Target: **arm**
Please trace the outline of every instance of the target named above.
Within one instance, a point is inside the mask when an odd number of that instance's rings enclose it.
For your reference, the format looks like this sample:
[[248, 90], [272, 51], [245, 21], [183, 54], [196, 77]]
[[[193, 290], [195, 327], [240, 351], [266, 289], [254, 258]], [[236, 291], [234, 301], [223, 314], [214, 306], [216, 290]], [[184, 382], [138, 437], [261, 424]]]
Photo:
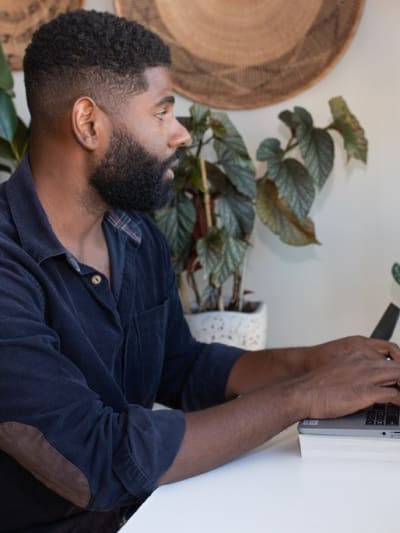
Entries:
[[[202, 472], [222, 464], [259, 445], [291, 424], [303, 418], [329, 418], [348, 414], [376, 402], [391, 402], [400, 404], [400, 391], [387, 385], [400, 382], [400, 350], [391, 343], [354, 337], [311, 348], [264, 351], [243, 355], [232, 368], [226, 387], [228, 397], [239, 396], [224, 404], [196, 413], [186, 414], [186, 432], [180, 449], [172, 465], [160, 480], [160, 484], [169, 482]], [[386, 361], [382, 354], [391, 352], [396, 361]]]
[[[7, 476], [11, 477], [23, 467], [41, 482], [34, 485], [39, 501], [46, 501], [48, 488], [75, 505], [90, 510], [104, 510], [143, 501], [153, 490], [159, 477], [173, 461], [184, 431], [184, 416], [179, 410], [153, 411], [127, 402], [92, 343], [87, 337], [81, 320], [76, 318], [76, 309], [68, 298], [65, 303], [51, 284], [41, 283], [40, 269], [36, 267], [35, 278], [18, 263], [3, 259], [0, 254], [0, 449], [12, 458]], [[27, 487], [19, 486], [18, 494], [21, 499], [35, 497], [29, 491], [32, 483]], [[4, 453], [0, 453], [0, 467], [4, 469]], [[104, 321], [98, 320], [98, 327], [105, 327]]]
[[400, 361], [400, 348], [393, 343], [377, 339], [370, 339], [360, 336], [353, 336], [309, 347], [300, 347], [262, 350], [245, 354], [238, 360], [231, 373], [226, 392], [227, 399], [254, 390], [263, 386], [275, 383], [279, 380], [292, 378], [317, 369], [335, 361], [340, 361], [356, 354], [373, 359], [382, 359], [383, 355], [390, 354], [394, 360]]

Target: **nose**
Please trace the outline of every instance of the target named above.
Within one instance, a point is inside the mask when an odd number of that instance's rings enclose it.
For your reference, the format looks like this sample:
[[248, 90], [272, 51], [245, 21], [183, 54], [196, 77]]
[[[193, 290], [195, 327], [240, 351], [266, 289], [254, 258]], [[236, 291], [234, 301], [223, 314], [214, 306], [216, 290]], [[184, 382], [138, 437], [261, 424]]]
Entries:
[[176, 148], [181, 147], [187, 145], [191, 142], [191, 136], [186, 128], [174, 117], [174, 124], [172, 129], [172, 133], [170, 139], [169, 146], [172, 148]]

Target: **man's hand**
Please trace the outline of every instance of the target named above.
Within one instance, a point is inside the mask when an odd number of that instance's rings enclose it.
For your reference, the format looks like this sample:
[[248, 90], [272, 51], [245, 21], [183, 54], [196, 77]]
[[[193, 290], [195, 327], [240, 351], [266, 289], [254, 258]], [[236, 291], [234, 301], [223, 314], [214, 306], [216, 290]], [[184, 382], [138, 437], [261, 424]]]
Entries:
[[394, 361], [400, 362], [400, 349], [396, 344], [382, 340], [358, 336], [352, 336], [314, 346], [277, 349], [270, 349], [244, 354], [236, 363], [231, 372], [227, 385], [226, 394], [227, 398], [232, 398], [238, 395], [256, 390], [264, 386], [273, 385], [280, 381], [302, 376], [321, 367], [350, 359], [356, 356], [366, 360], [382, 360], [388, 353]]
[[[400, 381], [400, 374], [399, 349], [393, 345], [388, 352], [380, 340], [376, 343], [359, 343], [355, 338], [350, 344], [354, 346], [359, 346], [361, 350], [347, 351], [347, 341], [342, 343], [343, 351], [334, 353], [330, 360], [319, 360], [319, 365], [298, 379], [298, 385], [303, 391], [306, 404], [306, 416], [310, 418], [332, 418], [349, 414], [372, 404], [390, 402], [400, 404], [400, 393], [397, 385]], [[388, 353], [394, 358], [388, 360], [384, 355]], [[336, 347], [336, 342], [331, 344]]]
[[306, 371], [313, 370], [323, 365], [328, 364], [335, 360], [344, 360], [352, 357], [355, 355], [359, 355], [364, 358], [381, 360], [384, 355], [390, 355], [392, 359], [400, 362], [400, 350], [397, 344], [379, 339], [373, 339], [361, 336], [352, 336], [340, 339], [315, 346], [303, 349], [304, 367]]

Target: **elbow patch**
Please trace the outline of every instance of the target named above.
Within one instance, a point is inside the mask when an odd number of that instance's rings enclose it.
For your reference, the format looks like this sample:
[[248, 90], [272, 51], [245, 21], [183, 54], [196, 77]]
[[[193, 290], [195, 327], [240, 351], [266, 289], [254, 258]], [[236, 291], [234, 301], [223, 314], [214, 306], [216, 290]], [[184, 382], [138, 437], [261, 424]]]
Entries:
[[23, 467], [48, 488], [70, 502], [79, 507], [84, 508], [88, 506], [91, 494], [88, 480], [84, 474], [49, 443], [38, 429], [29, 425], [17, 422], [1, 422], [0, 427], [0, 449], [12, 457]]

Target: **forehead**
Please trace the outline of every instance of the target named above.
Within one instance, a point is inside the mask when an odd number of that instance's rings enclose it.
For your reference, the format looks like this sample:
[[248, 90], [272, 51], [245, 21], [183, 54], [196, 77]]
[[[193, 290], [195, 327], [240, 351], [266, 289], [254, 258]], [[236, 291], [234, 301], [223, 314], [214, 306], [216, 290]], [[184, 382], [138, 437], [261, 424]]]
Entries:
[[172, 83], [169, 69], [165, 67], [153, 67], [145, 70], [144, 77], [147, 83], [147, 89], [143, 92], [131, 96], [128, 100], [128, 104], [130, 108], [156, 106], [167, 97], [172, 95]]

